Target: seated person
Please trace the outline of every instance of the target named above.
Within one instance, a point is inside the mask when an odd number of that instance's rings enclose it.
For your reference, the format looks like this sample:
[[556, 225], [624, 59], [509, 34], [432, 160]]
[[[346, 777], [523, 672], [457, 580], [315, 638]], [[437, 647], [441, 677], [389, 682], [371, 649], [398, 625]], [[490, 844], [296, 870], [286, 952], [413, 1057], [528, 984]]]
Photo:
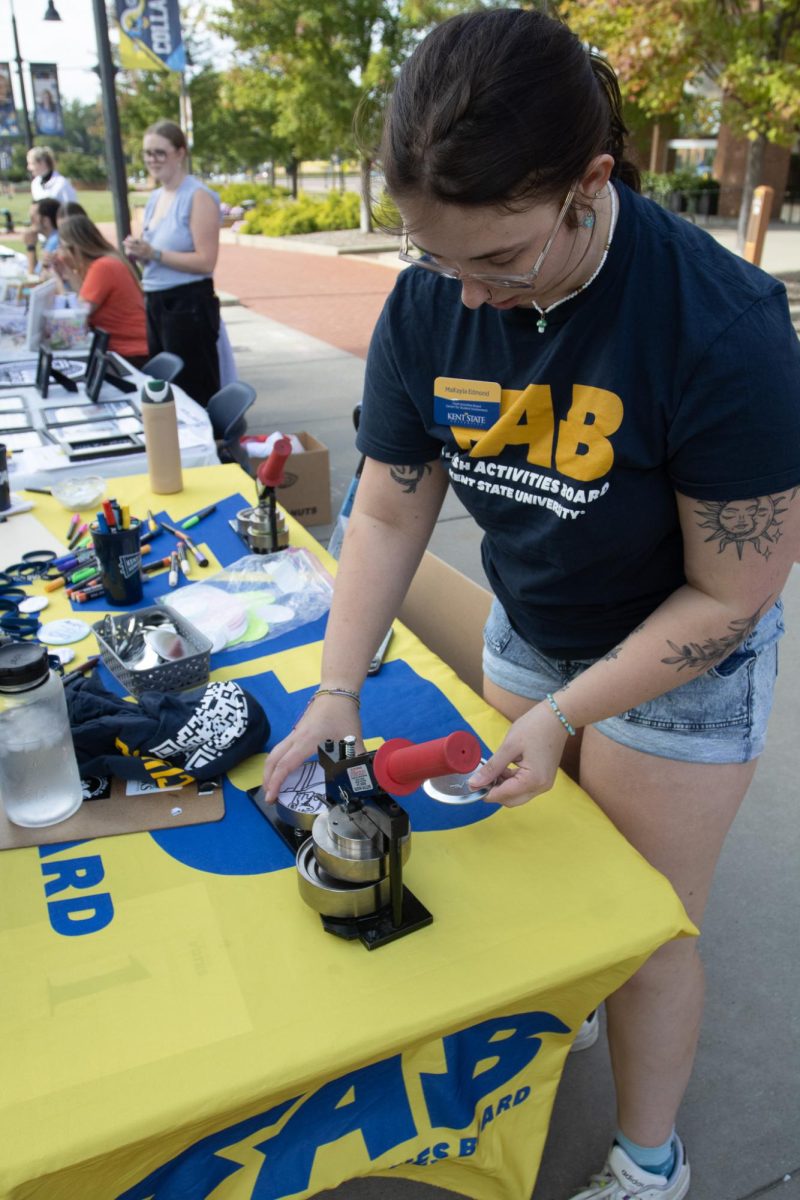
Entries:
[[[57, 227], [57, 217], [59, 209], [59, 202], [52, 198], [46, 197], [32, 204], [30, 212], [30, 225], [24, 232], [25, 247], [28, 260], [28, 269], [31, 274], [39, 274], [43, 279], [51, 274], [52, 258], [59, 245], [59, 237]], [[37, 262], [37, 253], [40, 249], [42, 259]]]
[[68, 281], [79, 295], [79, 299], [89, 305], [89, 325], [107, 331], [110, 336], [109, 348], [126, 359], [135, 367], [143, 366], [148, 357], [144, 300], [138, 276], [132, 266], [103, 236], [99, 230], [84, 213], [61, 218], [58, 225], [60, 246], [54, 260], [54, 268], [63, 280]]

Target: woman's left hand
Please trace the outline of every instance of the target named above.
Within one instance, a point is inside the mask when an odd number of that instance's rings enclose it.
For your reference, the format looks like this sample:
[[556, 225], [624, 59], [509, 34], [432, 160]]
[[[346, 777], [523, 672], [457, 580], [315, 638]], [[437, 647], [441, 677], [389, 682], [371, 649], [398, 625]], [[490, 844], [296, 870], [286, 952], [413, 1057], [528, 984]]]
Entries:
[[512, 807], [525, 803], [533, 797], [551, 789], [559, 766], [568, 734], [546, 702], [540, 702], [515, 721], [497, 751], [469, 779], [473, 787], [491, 787], [485, 801]]

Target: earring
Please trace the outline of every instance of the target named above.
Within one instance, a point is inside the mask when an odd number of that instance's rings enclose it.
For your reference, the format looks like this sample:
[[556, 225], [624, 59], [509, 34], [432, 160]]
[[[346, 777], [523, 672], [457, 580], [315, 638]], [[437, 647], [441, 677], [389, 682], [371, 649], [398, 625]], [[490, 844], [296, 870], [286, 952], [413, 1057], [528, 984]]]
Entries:
[[598, 198], [601, 196], [602, 190], [601, 188], [600, 190], [596, 191], [594, 195], [594, 198]]
[[590, 210], [583, 218], [581, 222], [583, 227], [590, 230], [594, 227], [596, 218], [594, 211]]

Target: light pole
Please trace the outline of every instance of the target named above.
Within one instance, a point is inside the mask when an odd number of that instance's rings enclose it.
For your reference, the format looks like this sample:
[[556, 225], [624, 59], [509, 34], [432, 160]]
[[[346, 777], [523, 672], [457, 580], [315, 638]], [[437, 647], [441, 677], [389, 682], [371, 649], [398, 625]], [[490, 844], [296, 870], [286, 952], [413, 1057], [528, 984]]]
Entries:
[[33, 146], [33, 139], [24, 80], [24, 75], [22, 65], [13, 0], [10, 0], [12, 28], [18, 77], [22, 101], [22, 109], [26, 140], [28, 149]]
[[[114, 80], [115, 71], [111, 56], [107, 18], [104, 0], [93, 0], [93, 6], [98, 53], [98, 71], [100, 79], [105, 132], [106, 152], [109, 177], [112, 193], [119, 246], [131, 231], [130, 212], [128, 202], [127, 182]], [[53, 0], [49, 0], [46, 20], [61, 20]]]

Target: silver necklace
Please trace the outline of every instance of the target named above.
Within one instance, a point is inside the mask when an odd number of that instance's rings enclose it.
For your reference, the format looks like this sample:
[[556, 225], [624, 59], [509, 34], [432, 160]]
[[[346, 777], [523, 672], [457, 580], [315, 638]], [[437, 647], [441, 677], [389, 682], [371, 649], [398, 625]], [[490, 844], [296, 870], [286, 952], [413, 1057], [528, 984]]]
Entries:
[[608, 184], [611, 200], [611, 216], [607, 240], [603, 254], [597, 267], [590, 277], [572, 292], [543, 308], [532, 299], [533, 308], [539, 313], [539, 319], [535, 325], [540, 334], [544, 333], [547, 327], [547, 317], [554, 309], [579, 295], [584, 290], [595, 280], [605, 264], [611, 245], [615, 229], [617, 216], [617, 201], [616, 192], [610, 180]]

